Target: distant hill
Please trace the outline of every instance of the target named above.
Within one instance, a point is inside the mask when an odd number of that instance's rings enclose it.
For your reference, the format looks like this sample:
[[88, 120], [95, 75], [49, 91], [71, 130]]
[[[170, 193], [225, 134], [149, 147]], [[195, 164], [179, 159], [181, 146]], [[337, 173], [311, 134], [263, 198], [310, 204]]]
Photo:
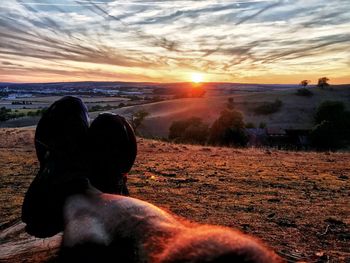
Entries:
[[[233, 97], [237, 109], [243, 113], [245, 122], [251, 122], [258, 126], [262, 122], [266, 123], [268, 127], [292, 128], [297, 129], [310, 129], [313, 125], [313, 117], [316, 109], [320, 103], [326, 100], [331, 100], [342, 101], [350, 110], [350, 86], [336, 86], [331, 90], [324, 90], [317, 88], [310, 88], [314, 95], [311, 97], [304, 97], [295, 95], [297, 88], [271, 90], [262, 92], [240, 92], [228, 95], [214, 96], [207, 96], [203, 98], [187, 98], [153, 103], [122, 108], [112, 111], [116, 113], [127, 116], [131, 113], [143, 109], [150, 113], [145, 121], [142, 131], [145, 135], [159, 137], [167, 137], [169, 127], [173, 121], [184, 119], [192, 116], [196, 116], [202, 118], [206, 122], [210, 124], [218, 117], [228, 98]], [[269, 115], [256, 115], [253, 109], [265, 102], [272, 102], [278, 99], [283, 103], [280, 111]]]

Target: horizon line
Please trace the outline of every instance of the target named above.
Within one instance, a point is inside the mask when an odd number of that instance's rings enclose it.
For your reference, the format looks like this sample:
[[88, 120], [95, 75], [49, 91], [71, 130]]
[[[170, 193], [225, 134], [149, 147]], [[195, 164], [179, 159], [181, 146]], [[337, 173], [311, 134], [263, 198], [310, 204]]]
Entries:
[[[126, 83], [145, 84], [162, 85], [183, 84], [193, 84], [193, 82], [189, 81], [184, 81], [166, 82], [162, 82], [140, 81], [110, 81], [88, 80], [86, 81], [65, 81], [43, 82], [12, 82], [0, 81], [0, 84], [49, 84], [70, 83], [94, 83], [98, 82], [107, 83]], [[238, 82], [226, 82], [215, 81], [211, 82], [206, 82], [196, 83], [196, 85], [215, 84], [233, 84], [254, 85], [300, 85], [300, 83], [260, 83]], [[336, 84], [329, 84], [332, 86], [350, 85], [350, 83], [338, 83]], [[310, 84], [307, 86], [316, 86], [316, 84]]]

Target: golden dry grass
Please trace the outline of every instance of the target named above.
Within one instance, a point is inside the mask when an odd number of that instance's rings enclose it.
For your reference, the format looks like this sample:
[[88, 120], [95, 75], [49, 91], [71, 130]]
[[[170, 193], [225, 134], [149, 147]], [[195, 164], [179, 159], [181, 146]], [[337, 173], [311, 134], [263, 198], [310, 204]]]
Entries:
[[[138, 139], [139, 153], [135, 166], [129, 176], [129, 187], [132, 196], [148, 201], [186, 218], [204, 223], [217, 224], [237, 228], [244, 232], [254, 235], [265, 241], [279, 253], [291, 262], [299, 261], [318, 262], [350, 262], [349, 244], [350, 206], [349, 200], [350, 186], [350, 153], [285, 152], [272, 150], [220, 148], [173, 144], [157, 141]], [[24, 194], [38, 168], [32, 141], [34, 129], [0, 129], [0, 206], [1, 212], [0, 225], [20, 217], [20, 209]]]

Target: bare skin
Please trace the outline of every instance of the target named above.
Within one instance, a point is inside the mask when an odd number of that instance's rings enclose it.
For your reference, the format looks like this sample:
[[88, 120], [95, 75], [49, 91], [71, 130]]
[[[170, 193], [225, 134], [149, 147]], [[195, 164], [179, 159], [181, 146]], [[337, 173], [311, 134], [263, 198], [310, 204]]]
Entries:
[[[213, 226], [194, 224], [177, 218], [171, 214], [149, 203], [133, 198], [117, 195], [105, 194], [90, 186], [85, 193], [73, 195], [67, 198], [64, 207], [64, 225], [63, 248], [67, 249], [74, 254], [75, 248], [81, 248], [89, 244], [85, 249], [79, 250], [78, 254], [92, 251], [95, 246], [102, 248], [110, 248], [117, 259], [119, 253], [130, 253], [125, 256], [129, 261], [138, 262], [230, 262], [238, 260], [234, 262], [283, 262], [279, 257], [256, 240], [243, 234], [228, 228]], [[118, 251], [120, 244], [131, 244], [133, 252], [127, 252], [124, 247]]]

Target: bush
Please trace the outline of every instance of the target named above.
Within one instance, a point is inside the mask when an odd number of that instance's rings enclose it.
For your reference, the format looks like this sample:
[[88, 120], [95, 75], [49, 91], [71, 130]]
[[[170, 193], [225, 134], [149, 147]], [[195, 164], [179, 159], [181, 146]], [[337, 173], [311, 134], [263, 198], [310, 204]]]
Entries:
[[224, 145], [231, 146], [229, 145], [241, 146], [245, 146], [248, 141], [248, 136], [246, 135], [244, 130], [245, 126], [243, 119], [243, 116], [241, 112], [234, 110], [226, 109], [221, 112], [220, 117], [215, 121], [210, 129], [209, 143], [216, 145]]
[[209, 127], [208, 125], [203, 123], [198, 123], [200, 124], [193, 125], [193, 124], [188, 126], [184, 131], [182, 141], [186, 143], [203, 144], [205, 144], [207, 140], [209, 132]]
[[1, 107], [0, 110], [0, 121], [6, 121], [10, 119], [11, 119], [11, 110], [6, 108], [7, 107]]
[[245, 128], [249, 129], [250, 128], [256, 128], [255, 124], [251, 122], [247, 122], [249, 123], [246, 123]]
[[316, 111], [315, 118], [315, 123], [318, 124], [325, 120], [332, 122], [334, 122], [341, 125], [343, 123], [341, 122], [346, 122], [346, 116], [344, 116], [345, 112], [345, 107], [344, 103], [337, 101], [324, 101], [324, 102], [320, 104]]
[[319, 124], [315, 125], [310, 134], [310, 137], [312, 145], [316, 147], [317, 149], [330, 150], [337, 148], [340, 146], [340, 141], [337, 136], [336, 131], [336, 129], [332, 123], [332, 122], [324, 120]]
[[335, 149], [343, 146], [347, 143], [349, 143], [350, 137], [350, 112], [345, 110], [345, 106], [342, 102], [336, 101], [325, 101], [318, 106], [315, 116], [315, 125], [311, 132], [310, 136], [313, 146], [319, 149]]
[[143, 126], [143, 123], [145, 119], [149, 114], [150, 113], [143, 109], [141, 109], [136, 112], [133, 112], [131, 115], [131, 117], [130, 121], [133, 128], [136, 134], [138, 134], [138, 129]]
[[196, 117], [192, 117], [187, 119], [178, 121], [174, 121], [171, 125], [169, 129], [169, 139], [178, 142], [184, 143], [205, 144], [207, 140], [209, 132], [209, 128], [207, 124], [203, 123], [201, 118]]
[[104, 106], [100, 105], [94, 105], [89, 108], [89, 112], [102, 111], [106, 111], [114, 109], [120, 107], [118, 106], [114, 106], [112, 105], [108, 104]]
[[259, 127], [261, 129], [265, 129], [267, 126], [268, 125], [264, 122], [260, 122]]
[[[44, 109], [39, 109], [35, 111], [28, 111], [26, 115], [30, 117], [41, 116], [42, 116], [45, 111], [48, 109], [46, 108], [42, 108]], [[25, 116], [24, 112], [23, 114], [22, 112], [22, 116]]]
[[141, 99], [141, 98], [135, 95], [129, 95], [131, 96], [126, 96], [126, 98], [128, 98], [132, 101], [136, 101]]
[[228, 98], [226, 106], [228, 109], [233, 110], [235, 108], [235, 104], [234, 99], [235, 98], [231, 97], [229, 98]]
[[282, 105], [283, 104], [281, 100], [277, 99], [275, 101], [271, 103], [272, 102], [266, 102], [263, 104], [255, 108], [254, 109], [254, 113], [257, 115], [266, 115], [271, 114], [277, 112], [281, 109]]
[[27, 114], [27, 116], [31, 117], [36, 116], [36, 112], [34, 111], [28, 111]]
[[[4, 107], [0, 108], [0, 121], [6, 121], [12, 119], [23, 117], [26, 115], [22, 112], [18, 112], [18, 110], [13, 110], [5, 108], [7, 107]], [[36, 112], [30, 111], [29, 111], [27, 115], [30, 116], [35, 116]]]
[[299, 88], [301, 89], [298, 89], [296, 93], [295, 94], [295, 95], [309, 97], [313, 96], [313, 91], [312, 93], [309, 89], [303, 88]]

